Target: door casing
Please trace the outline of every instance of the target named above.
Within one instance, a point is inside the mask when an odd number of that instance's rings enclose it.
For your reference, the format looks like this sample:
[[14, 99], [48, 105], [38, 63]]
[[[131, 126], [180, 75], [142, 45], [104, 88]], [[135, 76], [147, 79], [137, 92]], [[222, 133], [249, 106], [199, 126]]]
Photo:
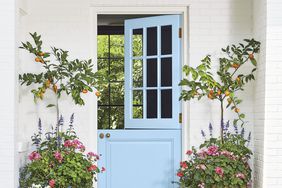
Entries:
[[[91, 18], [90, 21], [91, 44], [90, 52], [92, 59], [97, 60], [97, 39], [98, 15], [101, 14], [146, 14], [150, 15], [154, 14], [158, 15], [171, 14], [178, 14], [182, 15], [182, 46], [181, 50], [182, 58], [181, 60], [183, 65], [189, 65], [189, 47], [188, 43], [189, 39], [189, 5], [175, 6], [126, 6], [98, 6], [94, 4], [91, 4], [90, 11]], [[185, 159], [185, 151], [187, 151], [190, 146], [190, 133], [189, 126], [190, 124], [188, 116], [189, 112], [189, 102], [182, 102], [182, 158]], [[95, 148], [97, 148], [98, 139], [97, 136], [97, 102], [94, 98], [90, 98], [89, 112], [93, 115], [90, 122], [92, 125], [96, 125], [96, 127], [94, 126], [89, 130], [93, 136], [91, 140], [89, 140], [89, 144]], [[97, 70], [97, 65], [98, 64], [93, 68]]]

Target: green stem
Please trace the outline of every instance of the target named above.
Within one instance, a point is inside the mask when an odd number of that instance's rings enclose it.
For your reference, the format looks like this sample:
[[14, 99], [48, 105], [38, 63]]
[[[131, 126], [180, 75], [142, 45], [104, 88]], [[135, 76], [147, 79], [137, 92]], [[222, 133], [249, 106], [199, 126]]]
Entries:
[[223, 119], [224, 114], [223, 105], [223, 101], [225, 100], [220, 100], [221, 104], [221, 115], [220, 130], [220, 134], [222, 142], [223, 144], [223, 133], [224, 135], [223, 130], [223, 122], [224, 124]]

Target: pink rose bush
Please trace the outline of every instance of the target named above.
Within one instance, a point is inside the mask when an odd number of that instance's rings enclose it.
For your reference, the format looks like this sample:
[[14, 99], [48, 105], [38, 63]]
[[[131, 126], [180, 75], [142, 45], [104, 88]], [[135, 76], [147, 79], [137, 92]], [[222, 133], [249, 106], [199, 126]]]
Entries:
[[248, 149], [247, 145], [250, 139], [250, 134], [248, 139], [244, 139], [244, 129], [240, 134], [237, 132], [233, 134], [226, 131], [223, 142], [221, 138], [211, 138], [207, 140], [202, 144], [198, 150], [193, 147], [192, 150], [188, 150], [186, 153], [189, 160], [181, 161], [179, 170], [177, 172], [177, 176], [179, 177], [181, 186], [184, 188], [214, 188], [212, 187], [221, 188], [231, 188], [235, 187], [242, 188], [248, 188], [251, 184], [251, 173], [252, 171], [250, 167], [249, 162], [252, 152]]
[[[20, 187], [23, 188], [37, 187], [59, 188], [93, 188], [93, 179], [97, 180], [97, 174], [107, 170], [103, 167], [100, 169], [97, 165], [98, 160], [101, 159], [99, 155], [93, 152], [85, 152], [86, 148], [78, 138], [75, 132], [72, 124], [73, 120], [73, 114], [72, 116], [70, 125], [66, 131], [54, 131], [46, 133], [44, 139], [42, 132], [41, 123], [39, 120], [39, 132], [32, 137], [33, 144], [38, 148], [28, 155], [29, 163], [21, 170], [20, 179]], [[61, 129], [63, 122], [62, 117], [55, 130]]]

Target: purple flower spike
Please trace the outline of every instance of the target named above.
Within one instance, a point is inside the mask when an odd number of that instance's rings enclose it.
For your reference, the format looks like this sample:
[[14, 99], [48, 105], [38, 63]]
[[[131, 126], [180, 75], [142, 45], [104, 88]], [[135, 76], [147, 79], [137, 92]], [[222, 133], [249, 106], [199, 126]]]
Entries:
[[213, 135], [213, 127], [211, 123], [209, 123], [209, 127], [210, 137], [214, 136]]
[[204, 131], [202, 130], [201, 129], [201, 134], [204, 139], [206, 139], [206, 135]]

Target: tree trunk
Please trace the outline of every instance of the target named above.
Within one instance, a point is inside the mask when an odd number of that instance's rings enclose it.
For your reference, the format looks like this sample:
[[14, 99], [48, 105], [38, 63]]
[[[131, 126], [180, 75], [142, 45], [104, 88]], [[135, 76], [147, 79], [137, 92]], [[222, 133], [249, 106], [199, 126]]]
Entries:
[[220, 129], [220, 134], [222, 142], [223, 142], [224, 130], [223, 131], [224, 127], [224, 124], [223, 119], [224, 113], [223, 109], [224, 111], [223, 106], [223, 100], [221, 100], [221, 114]]

